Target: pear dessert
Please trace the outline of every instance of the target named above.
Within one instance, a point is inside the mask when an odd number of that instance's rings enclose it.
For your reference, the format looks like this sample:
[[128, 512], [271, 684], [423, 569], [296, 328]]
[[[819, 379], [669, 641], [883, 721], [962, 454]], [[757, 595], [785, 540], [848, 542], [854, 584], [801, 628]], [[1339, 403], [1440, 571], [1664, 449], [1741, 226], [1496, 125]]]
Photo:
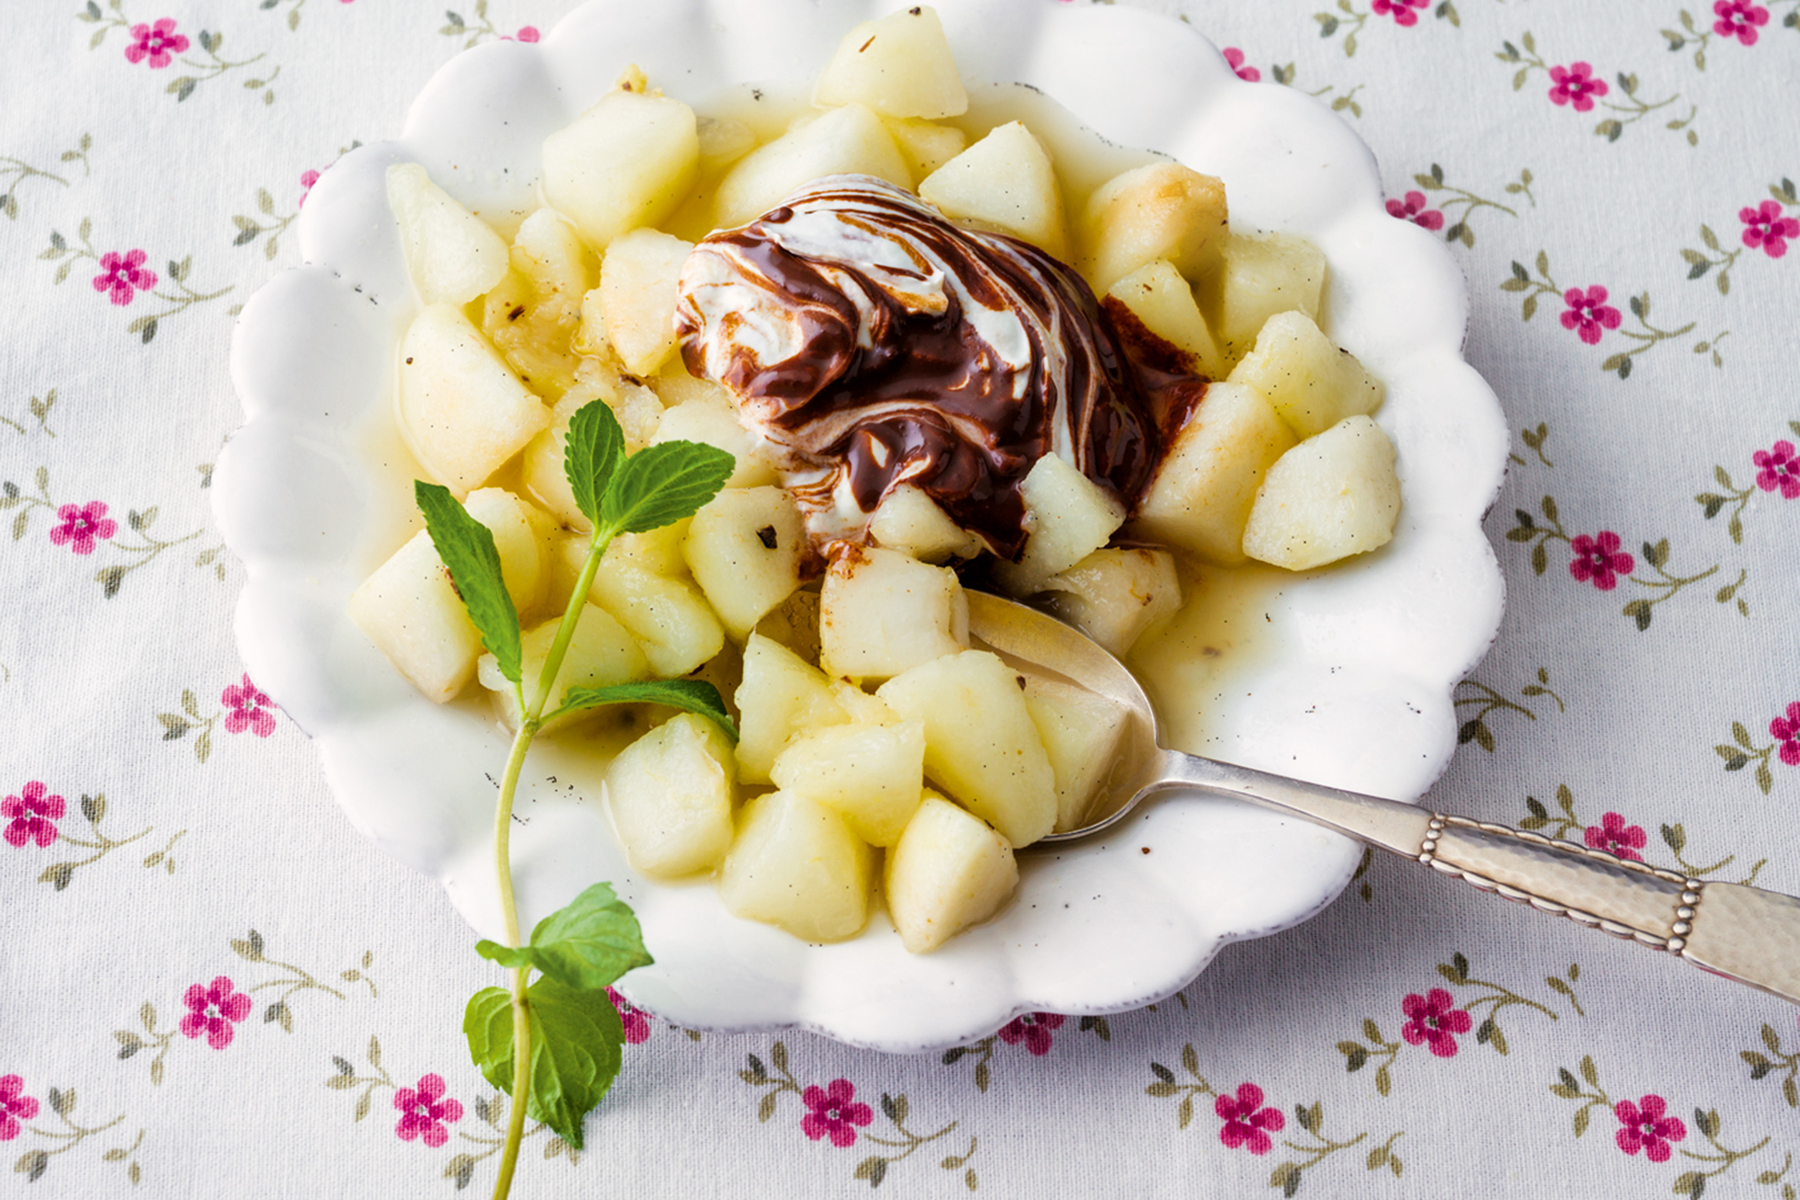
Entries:
[[[1113, 703], [1060, 680], [1023, 674], [970, 638], [966, 585], [1049, 607], [1119, 656], [1170, 622], [1201, 575], [1254, 562], [1302, 572], [1377, 550], [1392, 538], [1401, 502], [1394, 446], [1376, 419], [1384, 388], [1320, 326], [1328, 263], [1308, 241], [1233, 227], [1221, 180], [1151, 154], [1099, 181], [1067, 168], [1066, 143], [1029, 120], [977, 121], [937, 13], [922, 5], [856, 27], [817, 80], [812, 106], [782, 128], [694, 110], [631, 68], [601, 100], [543, 143], [542, 206], [504, 236], [410, 164], [389, 169], [389, 198], [420, 304], [402, 342], [394, 418], [419, 467], [493, 534], [529, 675], [550, 653], [557, 620], [586, 576], [585, 605], [545, 711], [571, 690], [688, 677], [717, 685], [734, 722], [640, 704], [626, 744], [614, 710], [567, 711], [547, 735], [615, 748], [587, 783], [635, 870], [657, 881], [712, 876], [728, 910], [815, 943], [857, 937], [881, 911], [909, 952], [928, 953], [1005, 908], [1020, 878], [1016, 851], [1083, 823], [1126, 721]], [[484, 649], [427, 534], [406, 538], [351, 596], [349, 616], [407, 680], [438, 704], [484, 696], [501, 726], [520, 723], [519, 696]], [[628, 453], [674, 441], [705, 442], [734, 458], [727, 485], [689, 520], [616, 539], [584, 576], [590, 526], [562, 468], [573, 415], [598, 399], [614, 413]]]

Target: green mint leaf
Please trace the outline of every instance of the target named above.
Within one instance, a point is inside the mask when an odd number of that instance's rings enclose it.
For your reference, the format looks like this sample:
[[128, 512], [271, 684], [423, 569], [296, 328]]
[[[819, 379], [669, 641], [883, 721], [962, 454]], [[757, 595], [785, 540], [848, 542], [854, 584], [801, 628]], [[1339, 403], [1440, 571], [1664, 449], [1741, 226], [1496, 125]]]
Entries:
[[641, 533], [690, 517], [717, 494], [734, 468], [735, 458], [726, 451], [702, 443], [675, 440], [648, 447], [626, 458], [611, 480], [601, 500], [601, 524], [618, 532]]
[[542, 919], [533, 930], [530, 939], [536, 967], [545, 975], [577, 989], [602, 990], [628, 971], [654, 963], [643, 944], [641, 928], [630, 906], [617, 898], [610, 884], [602, 882], [589, 887], [567, 906]]
[[624, 1033], [618, 1013], [605, 991], [572, 988], [554, 979], [542, 978], [526, 989], [531, 1031], [531, 1083], [527, 1114], [544, 1122], [575, 1150], [583, 1150], [582, 1119], [603, 1098], [621, 1067]]
[[536, 964], [531, 947], [509, 947], [487, 939], [481, 939], [476, 944], [476, 951], [480, 957], [493, 961], [508, 969], [535, 968]]
[[489, 1084], [510, 1095], [513, 1080], [511, 995], [507, 990], [499, 987], [487, 987], [472, 996], [466, 1008], [463, 1027], [473, 1061]]
[[[620, 1069], [624, 1036], [621, 1020], [605, 990], [576, 989], [549, 978], [541, 978], [527, 988], [526, 999], [531, 1041], [531, 1079], [527, 1115], [544, 1122], [574, 1149], [583, 1150], [582, 1118], [601, 1101]], [[464, 1027], [473, 1059], [491, 1085], [511, 1096], [514, 1054], [511, 997], [503, 988], [489, 987], [472, 997], [465, 1014]]]
[[630, 907], [616, 897], [609, 883], [598, 883], [587, 889], [570, 904], [540, 921], [532, 933], [529, 946], [512, 948], [485, 939], [477, 943], [477, 953], [508, 968], [533, 968], [575, 989], [602, 990], [626, 972], [654, 962], [643, 946], [641, 929]]
[[578, 508], [594, 525], [599, 526], [600, 502], [625, 455], [622, 430], [614, 414], [604, 402], [596, 400], [580, 408], [571, 419], [565, 443], [564, 469]]
[[572, 688], [566, 695], [562, 709], [573, 712], [615, 703], [654, 703], [676, 708], [708, 718], [721, 727], [735, 744], [738, 739], [738, 732], [716, 687], [709, 683], [693, 680], [661, 680], [628, 683], [595, 688]]
[[415, 480], [415, 501], [423, 514], [433, 545], [449, 570], [456, 589], [487, 650], [494, 655], [504, 676], [515, 683], [522, 680], [520, 622], [506, 586], [492, 532], [466, 512], [445, 487]]

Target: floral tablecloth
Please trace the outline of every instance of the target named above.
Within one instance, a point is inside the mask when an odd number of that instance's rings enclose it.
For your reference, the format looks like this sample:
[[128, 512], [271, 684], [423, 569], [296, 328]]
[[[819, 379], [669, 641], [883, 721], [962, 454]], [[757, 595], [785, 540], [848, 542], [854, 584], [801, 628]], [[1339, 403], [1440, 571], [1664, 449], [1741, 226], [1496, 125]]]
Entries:
[[[0, 614], [0, 1166], [9, 1195], [394, 1197], [491, 1188], [505, 1108], [469, 1062], [459, 1028], [463, 997], [491, 980], [441, 892], [362, 841], [332, 803], [306, 739], [236, 663], [230, 621], [240, 576], [211, 522], [210, 463], [239, 418], [225, 367], [234, 312], [263, 281], [297, 260], [290, 228], [318, 172], [348, 147], [392, 133], [428, 75], [465, 46], [550, 28], [563, 0], [183, 0], [8, 0], [0, 6]], [[1442, 233], [1466, 269], [1475, 303], [1468, 356], [1497, 387], [1517, 435], [1509, 481], [1487, 524], [1508, 579], [1509, 610], [1495, 650], [1456, 691], [1463, 746], [1429, 801], [1444, 810], [1521, 824], [1691, 873], [1800, 891], [1800, 396], [1793, 364], [1800, 295], [1800, 0], [1191, 0], [1159, 5], [1211, 34], [1245, 78], [1313, 93], [1353, 124], [1381, 158], [1394, 216]], [[626, 1066], [577, 1154], [542, 1130], [528, 1138], [518, 1196], [979, 1195], [1793, 1196], [1800, 1183], [1800, 1028], [1789, 1006], [1392, 862], [1374, 861], [1330, 910], [1296, 931], [1228, 949], [1187, 991], [1147, 1010], [1085, 1020], [1039, 1013], [943, 1055], [892, 1058], [801, 1035], [703, 1036], [625, 1007]]]

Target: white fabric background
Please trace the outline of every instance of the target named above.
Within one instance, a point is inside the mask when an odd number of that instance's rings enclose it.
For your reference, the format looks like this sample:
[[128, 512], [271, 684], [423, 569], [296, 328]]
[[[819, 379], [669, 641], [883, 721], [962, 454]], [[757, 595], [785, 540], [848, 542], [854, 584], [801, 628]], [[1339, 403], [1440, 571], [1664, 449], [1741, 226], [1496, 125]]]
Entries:
[[[452, 1156], [487, 1149], [459, 1024], [463, 998], [491, 980], [441, 893], [362, 842], [332, 803], [304, 736], [281, 717], [269, 738], [224, 729], [222, 691], [240, 680], [229, 628], [239, 577], [211, 528], [204, 469], [239, 418], [225, 368], [232, 309], [296, 255], [287, 231], [307, 171], [399, 127], [411, 96], [469, 38], [551, 27], [565, 3], [496, 0], [454, 37], [439, 6], [397, 0], [122, 0], [131, 25], [172, 16], [183, 35], [222, 31], [229, 68], [179, 101], [164, 89], [187, 68], [128, 62], [129, 30], [83, 19], [77, 0], [5, 0], [0, 12], [0, 181], [15, 203], [0, 225], [0, 476], [34, 497], [40, 467], [56, 505], [102, 500], [121, 527], [85, 557], [50, 542], [54, 514], [32, 507], [23, 537], [0, 546], [0, 796], [40, 780], [69, 803], [60, 834], [93, 841], [78, 798], [105, 794], [107, 836], [151, 832], [52, 885], [40, 873], [93, 851], [0, 844], [0, 1075], [17, 1074], [41, 1110], [0, 1152], [0, 1189], [43, 1196], [391, 1196], [447, 1193]], [[1768, 794], [1714, 751], [1741, 721], [1755, 750], [1799, 690], [1800, 502], [1753, 489], [1738, 543], [1695, 502], [1722, 465], [1739, 489], [1800, 412], [1792, 362], [1800, 261], [1741, 246], [1739, 211], [1800, 171], [1800, 33], [1777, 2], [1753, 47], [1713, 37], [1702, 71], [1681, 36], [1681, 0], [1463, 0], [1455, 23], [1427, 8], [1412, 28], [1346, 0], [1331, 36], [1305, 0], [1192, 1], [1176, 11], [1262, 72], [1333, 101], [1375, 150], [1396, 197], [1439, 163], [1447, 184], [1514, 208], [1473, 211], [1474, 246], [1458, 246], [1475, 301], [1467, 354], [1498, 390], [1515, 429], [1548, 425], [1543, 461], [1525, 442], [1488, 527], [1508, 576], [1509, 610], [1497, 646], [1472, 677], [1521, 707], [1487, 714], [1494, 750], [1466, 744], [1428, 801], [1444, 810], [1515, 823], [1565, 784], [1584, 827], [1612, 810], [1648, 832], [1648, 858], [1673, 863], [1658, 826], [1682, 823], [1688, 860], [1734, 880], [1766, 858], [1757, 883], [1800, 891], [1793, 850], [1800, 771], [1771, 756]], [[1707, 1195], [1783, 1196], [1800, 1116], [1782, 1094], [1786, 1054], [1800, 1049], [1789, 1006], [1403, 866], [1378, 861], [1333, 908], [1301, 929], [1229, 950], [1178, 1000], [1083, 1031], [1069, 1020], [1044, 1055], [998, 1041], [978, 1089], [975, 1052], [953, 1062], [852, 1051], [808, 1036], [690, 1037], [658, 1022], [588, 1126], [589, 1150], [575, 1166], [528, 1143], [515, 1195], [859, 1195], [858, 1163], [905, 1149], [880, 1106], [852, 1149], [806, 1138], [792, 1092], [761, 1123], [746, 1056], [772, 1064], [776, 1041], [800, 1085], [850, 1079], [861, 1101], [905, 1093], [914, 1132], [956, 1128], [888, 1166], [880, 1187], [906, 1195], [988, 1195], [1263, 1195], [1281, 1162], [1307, 1163], [1314, 1145], [1293, 1110], [1319, 1103], [1328, 1152], [1299, 1173], [1309, 1195], [1664, 1195], [1695, 1170]], [[1720, 569], [1659, 603], [1642, 633], [1619, 609], [1656, 591], [1625, 581], [1608, 594], [1572, 579], [1559, 541], [1541, 577], [1507, 531], [1548, 494], [1570, 535], [1615, 530], [1647, 578], [1640, 545], [1667, 537], [1672, 575]], [[1491, 992], [1439, 973], [1459, 952], [1471, 975], [1538, 1003], [1499, 1010], [1507, 1054], [1464, 1035], [1453, 1058], [1401, 1043], [1383, 1096], [1371, 1063], [1350, 1074], [1338, 1043], [1363, 1038], [1366, 1017], [1398, 1044], [1403, 997], [1443, 986], [1464, 1006]], [[1637, 355], [1628, 380], [1600, 370], [1606, 356], [1636, 344], [1616, 330], [1591, 348], [1561, 326], [1553, 294], [1528, 323], [1503, 283], [1542, 250], [1560, 287], [1605, 285], [1612, 306], [1647, 291], [1655, 326], [1694, 329]], [[265, 989], [225, 1050], [175, 1034], [153, 1083], [154, 1045], [119, 1057], [148, 1000], [163, 1032], [176, 1026], [187, 986], [225, 973], [239, 990], [299, 975], [232, 950], [254, 928], [265, 952], [317, 981], [286, 999], [292, 1032], [262, 1014], [288, 985]], [[162, 318], [151, 343], [126, 330], [153, 298], [110, 305], [82, 260], [59, 285], [52, 231], [76, 248], [84, 221], [97, 253], [143, 248], [168, 292], [167, 263], [191, 256], [190, 288], [229, 293]], [[1589, 115], [1551, 104], [1543, 70], [1515, 92], [1502, 46], [1530, 31], [1547, 65], [1591, 61], [1601, 79], [1635, 71], [1645, 101], [1681, 97], [1608, 142]], [[329, 1088], [340, 1055], [363, 1080], [371, 1035], [394, 1084], [439, 1072], [466, 1110], [442, 1149], [397, 1139], [391, 1091], [376, 1085], [368, 1118], [354, 1118], [364, 1084]], [[1180, 1128], [1177, 1096], [1146, 1095], [1159, 1063], [1184, 1085], [1183, 1045], [1218, 1092], [1252, 1080], [1286, 1119], [1269, 1154], [1222, 1145], [1210, 1095]], [[1666, 1164], [1622, 1153], [1606, 1106], [1575, 1136], [1576, 1102], [1550, 1092], [1587, 1055], [1610, 1101], [1662, 1095], [1687, 1129]], [[1735, 259], [1729, 293], [1691, 273], [1683, 249]], [[149, 557], [124, 515], [156, 507], [148, 535], [192, 539]], [[49, 1087], [75, 1090], [70, 1122], [104, 1131], [76, 1138], [50, 1109]], [[106, 598], [94, 572], [151, 557]], [[194, 694], [194, 728], [165, 739], [185, 688]], [[1577, 965], [1580, 1010], [1545, 982]], [[1741, 1052], [1764, 1052], [1775, 1070], [1755, 1080]], [[1719, 1146], [1710, 1145], [1694, 1109], [1717, 1111]], [[492, 1158], [472, 1166], [472, 1191], [492, 1186]], [[1556, 697], [1520, 694], [1544, 668]], [[202, 762], [197, 723], [220, 713]], [[1689, 0], [1697, 30], [1711, 30], [1710, 5]], [[1503, 190], [1530, 169], [1533, 200]], [[1405, 1169], [1368, 1159], [1385, 1142]], [[14, 159], [59, 177], [15, 177]], [[166, 861], [140, 865], [180, 830]], [[42, 425], [30, 409], [55, 389]]]

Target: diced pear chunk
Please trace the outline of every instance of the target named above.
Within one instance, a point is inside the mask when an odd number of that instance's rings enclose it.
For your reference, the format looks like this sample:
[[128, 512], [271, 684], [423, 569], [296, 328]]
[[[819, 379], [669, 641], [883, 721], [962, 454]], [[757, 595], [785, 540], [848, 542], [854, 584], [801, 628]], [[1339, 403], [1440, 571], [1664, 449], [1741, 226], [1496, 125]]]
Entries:
[[701, 172], [716, 173], [754, 149], [757, 142], [756, 134], [746, 122], [730, 118], [701, 117], [697, 119], [698, 152]]
[[1027, 845], [1052, 831], [1058, 813], [1053, 769], [1024, 702], [1020, 675], [991, 653], [971, 650], [939, 658], [898, 675], [879, 688], [876, 694], [903, 717], [923, 720], [926, 738], [925, 773], [975, 814], [988, 821], [1015, 846]]
[[[639, 644], [655, 676], [673, 679], [687, 674], [720, 653], [724, 642], [723, 627], [697, 589], [684, 579], [658, 572], [614, 542], [601, 561], [588, 597], [618, 620]], [[576, 543], [576, 550], [584, 560], [587, 552], [586, 538]]]
[[1097, 484], [1058, 455], [1051, 454], [1039, 459], [1020, 485], [1027, 510], [1025, 524], [1027, 539], [1020, 561], [995, 563], [995, 578], [1014, 596], [1025, 597], [1038, 593], [1049, 578], [1073, 566], [1106, 542], [1125, 520], [1125, 507], [1113, 493]]
[[696, 178], [699, 149], [696, 116], [688, 106], [675, 99], [621, 88], [607, 94], [567, 127], [549, 136], [544, 142], [542, 188], [547, 202], [573, 220], [584, 239], [596, 249], [604, 249], [617, 237], [639, 226], [654, 226], [670, 215], [686, 196]]
[[399, 390], [399, 406], [403, 432], [423, 467], [460, 498], [477, 487], [550, 423], [550, 413], [536, 396], [529, 392], [458, 308], [448, 304], [434, 304], [424, 309], [411, 323], [402, 341]]
[[1018, 874], [1013, 847], [983, 820], [928, 792], [887, 860], [884, 890], [888, 912], [906, 950], [916, 954], [932, 951], [954, 935], [995, 915], [1017, 887]]
[[770, 776], [779, 789], [820, 802], [840, 812], [858, 838], [877, 846], [894, 846], [919, 804], [923, 784], [924, 730], [922, 722], [911, 720], [888, 724], [842, 724], [812, 730], [795, 737], [775, 760]]
[[869, 847], [853, 835], [842, 816], [826, 805], [778, 790], [749, 801], [741, 814], [738, 833], [723, 861], [717, 886], [727, 910], [740, 917], [772, 924], [807, 942], [828, 942], [847, 938], [861, 930], [866, 920], [873, 856]]
[[[561, 705], [571, 689], [603, 687], [646, 679], [650, 673], [646, 656], [626, 629], [609, 614], [593, 604], [585, 604], [543, 711], [547, 714]], [[543, 623], [525, 632], [521, 638], [523, 680], [528, 700], [534, 692], [560, 625], [560, 618]], [[503, 676], [493, 655], [482, 655], [477, 668], [481, 685], [492, 692], [496, 710], [507, 729], [517, 730], [521, 717], [512, 683]], [[549, 733], [586, 718], [596, 710], [570, 714], [545, 723], [542, 730]]]
[[921, 181], [918, 194], [950, 218], [982, 229], [1019, 237], [1060, 260], [1067, 254], [1061, 190], [1048, 153], [1022, 122], [1015, 121], [998, 127]]
[[879, 503], [868, 524], [869, 533], [880, 546], [904, 552], [923, 561], [940, 562], [953, 557], [971, 559], [979, 555], [985, 546], [980, 538], [964, 530], [927, 494], [910, 484], [902, 484], [894, 489]]
[[574, 386], [581, 359], [567, 346], [574, 327], [558, 317], [556, 298], [542, 304], [533, 284], [520, 270], [510, 268], [499, 283], [482, 300], [481, 330], [508, 365], [535, 394], [553, 402]]
[[573, 226], [554, 209], [540, 208], [525, 219], [515, 235], [511, 255], [511, 263], [532, 285], [538, 307], [545, 309], [567, 333], [579, 322], [581, 301], [594, 284], [587, 252]]
[[[1171, 345], [1188, 357], [1187, 370], [1214, 380], [1226, 374], [1225, 359], [1202, 316], [1189, 283], [1167, 259], [1158, 259], [1141, 267], [1113, 283], [1102, 303], [1115, 322], [1124, 325], [1125, 316], [1136, 321], [1151, 335]], [[1122, 330], [1130, 341], [1130, 332]]]
[[493, 534], [507, 589], [517, 612], [527, 618], [541, 601], [549, 581], [549, 564], [544, 536], [548, 531], [548, 520], [528, 503], [502, 488], [483, 488], [470, 493], [464, 502], [464, 508]]
[[1222, 241], [1220, 262], [1214, 275], [1200, 288], [1203, 309], [1229, 360], [1236, 361], [1250, 350], [1265, 322], [1277, 313], [1295, 310], [1317, 320], [1327, 268], [1322, 252], [1304, 238], [1288, 235], [1249, 236], [1233, 234]]
[[832, 680], [830, 685], [833, 696], [849, 717], [852, 722], [870, 725], [884, 725], [900, 722], [900, 717], [880, 698], [862, 690], [860, 686], [844, 680]]
[[1098, 788], [1110, 773], [1128, 717], [1126, 709], [1085, 688], [1040, 677], [1027, 676], [1025, 703], [1041, 736], [1055, 774], [1058, 810], [1055, 832], [1065, 832], [1082, 827]]
[[729, 740], [715, 722], [684, 712], [638, 738], [609, 765], [604, 781], [614, 827], [634, 868], [649, 876], [668, 879], [711, 869], [722, 860], [734, 836], [733, 813], [735, 762]]
[[1383, 430], [1366, 414], [1346, 419], [1288, 451], [1269, 470], [1256, 499], [1244, 537], [1244, 550], [1250, 557], [1292, 570], [1305, 570], [1378, 548], [1391, 540], [1401, 503], [1393, 445]]
[[738, 418], [723, 389], [702, 381], [694, 381], [701, 386], [663, 389], [661, 393], [667, 402], [673, 394], [686, 393], [689, 397], [664, 410], [653, 443], [682, 440], [704, 443], [726, 451], [734, 457], [734, 467], [724, 486], [728, 488], [755, 488], [776, 483], [779, 477], [769, 460], [757, 451], [754, 439]]
[[1166, 551], [1134, 548], [1098, 550], [1065, 572], [1047, 581], [1045, 586], [1050, 608], [1062, 619], [1074, 625], [1115, 656], [1123, 656], [1139, 638], [1153, 626], [1180, 607], [1182, 594], [1173, 556]]
[[884, 122], [908, 166], [913, 177], [922, 180], [962, 152], [967, 144], [967, 135], [957, 127], [928, 121], [888, 119]]
[[1251, 351], [1231, 370], [1230, 381], [1255, 388], [1299, 436], [1306, 438], [1325, 431], [1346, 417], [1371, 413], [1382, 403], [1383, 386], [1368, 373], [1356, 357], [1335, 345], [1306, 313], [1294, 311], [1272, 315], [1264, 324]]
[[551, 410], [551, 422], [524, 449], [521, 461], [521, 484], [533, 498], [571, 527], [586, 531], [592, 527], [576, 503], [564, 469], [567, 432], [572, 417], [590, 398], [567, 393]]
[[639, 228], [609, 242], [602, 262], [599, 285], [601, 313], [607, 335], [626, 371], [637, 376], [651, 375], [666, 361], [675, 348], [674, 314], [676, 305], [678, 276], [693, 244], [654, 229]]
[[352, 593], [347, 614], [404, 677], [429, 699], [441, 704], [455, 697], [473, 675], [480, 648], [479, 637], [427, 532], [420, 530]]
[[960, 115], [968, 109], [968, 98], [937, 12], [928, 5], [917, 5], [856, 26], [846, 35], [816, 85], [814, 102], [825, 107], [858, 102], [887, 117], [937, 119]]
[[792, 496], [781, 488], [769, 486], [745, 489], [724, 489], [695, 515], [683, 550], [691, 572], [734, 640], [742, 640], [757, 622], [800, 585], [800, 565], [806, 544], [802, 519]]
[[911, 182], [905, 161], [878, 117], [864, 105], [852, 103], [830, 111], [760, 147], [741, 159], [722, 180], [716, 198], [718, 227], [743, 225], [778, 205], [794, 190], [821, 177], [837, 174], [862, 174], [874, 176], [901, 187], [909, 187]]
[[613, 542], [611, 551], [629, 559], [645, 570], [673, 578], [686, 578], [687, 567], [683, 550], [692, 518], [667, 524], [646, 532], [621, 534]]
[[495, 286], [507, 270], [508, 256], [505, 242], [486, 224], [436, 185], [421, 164], [400, 162], [387, 168], [386, 183], [389, 204], [399, 223], [403, 253], [411, 277], [422, 301], [427, 305], [439, 303], [463, 304]]
[[773, 762], [791, 737], [798, 731], [845, 723], [850, 718], [835, 698], [823, 673], [774, 640], [753, 633], [744, 647], [742, 680], [734, 696], [741, 715], [737, 753], [740, 776], [747, 783], [769, 783]]
[[[474, 674], [482, 642], [428, 533], [421, 529], [354, 591], [346, 609], [351, 619], [409, 681], [433, 702], [442, 703], [455, 697]], [[542, 528], [529, 506], [500, 489], [484, 489], [470, 495], [465, 508], [494, 534], [502, 572], [515, 606], [527, 611], [546, 581], [547, 560]]]
[[821, 667], [830, 676], [855, 680], [886, 679], [931, 660], [968, 648], [968, 610], [966, 597], [953, 570], [923, 563], [899, 551], [868, 548], [847, 551], [834, 559], [823, 581], [820, 607]]
[[1084, 222], [1089, 278], [1096, 291], [1104, 293], [1118, 280], [1150, 262], [1164, 258], [1190, 279], [1199, 276], [1226, 232], [1228, 214], [1223, 182], [1178, 164], [1153, 163], [1123, 172], [1099, 187], [1088, 201]]
[[784, 646], [809, 663], [815, 663], [819, 657], [820, 589], [803, 587], [792, 593], [758, 623], [755, 632]]
[[1185, 550], [1222, 566], [1244, 562], [1242, 538], [1256, 494], [1267, 468], [1296, 443], [1291, 432], [1260, 394], [1247, 386], [1214, 382], [1178, 433], [1138, 507], [1131, 532], [1140, 539]]

